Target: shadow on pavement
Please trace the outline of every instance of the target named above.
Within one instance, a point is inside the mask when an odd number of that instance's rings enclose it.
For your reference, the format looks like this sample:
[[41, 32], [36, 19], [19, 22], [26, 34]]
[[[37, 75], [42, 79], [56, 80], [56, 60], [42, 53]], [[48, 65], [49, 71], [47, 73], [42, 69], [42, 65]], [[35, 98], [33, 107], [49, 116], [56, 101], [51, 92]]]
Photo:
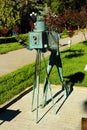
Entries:
[[[51, 98], [47, 101], [46, 105], [48, 105], [51, 101], [53, 105], [50, 107], [49, 108], [42, 116], [38, 121], [37, 123], [39, 123], [46, 115], [51, 109], [54, 109], [55, 114], [57, 114], [64, 104], [67, 99], [71, 93], [71, 92], [69, 93], [68, 97], [64, 97], [64, 91], [63, 90], [60, 90], [54, 94], [52, 98]], [[55, 110], [55, 105], [60, 101], [61, 101], [61, 104], [59, 106], [57, 110]], [[52, 98], [54, 99], [55, 98], [58, 97], [57, 100], [54, 102], [52, 101]], [[58, 97], [60, 93], [61, 94], [60, 97]], [[62, 98], [65, 98], [62, 100]], [[62, 92], [63, 92], [63, 93]], [[61, 100], [62, 100], [62, 101]], [[46, 107], [46, 106], [45, 106]], [[53, 108], [54, 107], [54, 108]], [[44, 109], [44, 108], [43, 109]]]
[[84, 109], [87, 113], [87, 99], [85, 102], [84, 100], [83, 107], [84, 105]]
[[11, 110], [8, 109], [4, 110], [4, 111], [0, 113], [0, 125], [4, 123], [6, 121], [10, 122], [10, 121], [16, 117], [17, 115], [21, 113], [21, 111], [19, 110]]

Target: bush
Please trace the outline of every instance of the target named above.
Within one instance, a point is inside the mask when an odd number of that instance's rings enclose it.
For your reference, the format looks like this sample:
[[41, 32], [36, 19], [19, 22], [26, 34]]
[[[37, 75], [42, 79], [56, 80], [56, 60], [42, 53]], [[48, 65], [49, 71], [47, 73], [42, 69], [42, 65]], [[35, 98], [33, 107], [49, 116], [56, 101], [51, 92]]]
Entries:
[[29, 39], [28, 34], [27, 32], [26, 34], [22, 34], [16, 35], [15, 39], [18, 41], [23, 40], [25, 44], [29, 44], [29, 42], [28, 37]]
[[12, 43], [13, 41], [13, 43], [17, 42], [17, 41], [15, 37], [1, 37], [0, 40], [0, 44], [7, 43]]

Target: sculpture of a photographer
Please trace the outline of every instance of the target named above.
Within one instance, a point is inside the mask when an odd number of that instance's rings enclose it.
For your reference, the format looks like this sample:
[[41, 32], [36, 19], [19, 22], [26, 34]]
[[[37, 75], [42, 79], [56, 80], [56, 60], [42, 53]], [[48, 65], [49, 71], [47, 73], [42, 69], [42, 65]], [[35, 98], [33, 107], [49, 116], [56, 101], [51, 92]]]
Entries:
[[49, 50], [51, 53], [49, 59], [48, 66], [47, 64], [46, 76], [44, 84], [43, 93], [43, 99], [42, 106], [45, 106], [46, 104], [47, 95], [47, 91], [49, 86], [49, 76], [54, 65], [56, 65], [60, 79], [60, 80], [62, 84], [62, 88], [64, 91], [64, 88], [66, 92], [66, 96], [68, 95], [67, 90], [67, 88], [65, 82], [63, 78], [63, 73], [62, 64], [60, 56], [59, 47], [59, 41], [60, 37], [58, 31], [56, 30], [51, 30], [53, 31], [46, 30], [45, 23], [39, 19], [37, 19], [33, 32], [30, 32], [29, 36], [31, 37], [29, 37], [30, 41], [30, 49], [36, 49], [37, 51], [39, 50], [43, 52], [45, 52], [45, 50]]
[[[53, 31], [52, 30], [49, 34], [49, 39], [48, 37], [49, 41], [49, 49], [51, 52], [49, 59], [48, 65], [47, 68], [47, 75], [45, 79], [43, 93], [43, 101], [42, 106], [44, 107], [46, 104], [47, 97], [47, 93], [49, 82], [49, 76], [54, 65], [56, 65], [60, 79], [60, 80], [62, 84], [62, 90], [67, 89], [66, 87], [66, 84], [63, 77], [63, 72], [61, 58], [60, 59], [59, 45], [60, 35], [59, 35], [57, 30]], [[68, 96], [67, 90], [66, 91], [66, 96]]]

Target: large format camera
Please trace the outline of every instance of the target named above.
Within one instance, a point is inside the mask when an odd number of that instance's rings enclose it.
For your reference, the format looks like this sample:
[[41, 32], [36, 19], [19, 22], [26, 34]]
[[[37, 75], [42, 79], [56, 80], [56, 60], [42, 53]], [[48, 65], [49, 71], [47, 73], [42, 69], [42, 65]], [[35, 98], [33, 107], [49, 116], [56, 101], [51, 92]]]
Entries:
[[39, 49], [43, 51], [44, 52], [47, 50], [54, 50], [58, 48], [58, 41], [59, 37], [58, 39], [58, 33], [54, 31], [47, 31], [45, 25], [45, 23], [41, 21], [37, 21], [35, 24], [35, 27], [32, 33], [31, 31], [29, 34], [29, 41], [30, 45], [29, 48], [32, 49]]
[[39, 49], [44, 50], [48, 48], [48, 32], [43, 31], [41, 32], [30, 32], [29, 36], [30, 42], [30, 49]]

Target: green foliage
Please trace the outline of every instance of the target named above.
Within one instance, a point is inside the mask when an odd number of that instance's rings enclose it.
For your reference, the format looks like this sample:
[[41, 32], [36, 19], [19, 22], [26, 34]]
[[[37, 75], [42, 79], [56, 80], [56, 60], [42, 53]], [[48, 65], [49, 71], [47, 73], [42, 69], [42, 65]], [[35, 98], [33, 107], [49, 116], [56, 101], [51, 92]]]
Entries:
[[16, 25], [22, 24], [21, 23], [22, 21], [20, 20], [26, 20], [21, 18], [25, 17], [23, 16], [25, 15], [26, 17], [26, 14], [28, 18], [29, 17], [31, 12], [36, 11], [34, 12], [39, 13], [39, 11], [43, 9], [43, 5], [41, 8], [41, 4], [43, 3], [38, 3], [37, 1], [39, 0], [25, 0], [27, 1], [23, 0], [18, 1], [20, 0], [13, 0], [15, 1], [11, 0], [0, 0], [0, 29], [4, 29], [2, 28], [5, 27], [11, 28], [15, 26]]
[[18, 5], [15, 1], [11, 0], [7, 0], [3, 1], [0, 0], [0, 13], [1, 11], [0, 16], [0, 29], [4, 27], [12, 27], [20, 23], [20, 19], [19, 21], [20, 18], [20, 15], [18, 9]]
[[[47, 15], [47, 7], [45, 11], [45, 9], [44, 6], [46, 2], [49, 8], [50, 7], [51, 10], [54, 15], [56, 13], [58, 16], [58, 20], [57, 18], [58, 23], [57, 25], [60, 30], [64, 30], [65, 29], [64, 27], [71, 25], [75, 27], [79, 26], [82, 27], [82, 26], [85, 27], [87, 26], [87, 6], [87, 0], [46, 0], [42, 1], [38, 0], [19, 0], [21, 1], [17, 0], [13, 1], [14, 0], [3, 0], [5, 1], [0, 0], [0, 29], [1, 31], [4, 27], [5, 28], [7, 29], [12, 28], [17, 25], [21, 25], [21, 32], [25, 33], [28, 32], [29, 27], [28, 26], [30, 18], [30, 13], [34, 12], [38, 14], [42, 14]], [[74, 13], [72, 17], [72, 12], [70, 12], [70, 10], [74, 10]], [[66, 12], [67, 10], [68, 14]], [[59, 16], [60, 14], [61, 16], [61, 17]], [[78, 14], [79, 11], [79, 16]], [[54, 23], [55, 25], [55, 22]], [[62, 28], [64, 29], [61, 29]]]
[[[58, 13], [62, 13], [66, 10], [70, 8], [76, 10], [81, 11], [82, 7], [82, 6], [86, 5], [87, 1], [87, 0], [82, 1], [84, 0], [75, 0], [77, 1], [73, 0], [45, 0], [45, 1], [47, 4], [52, 10], [52, 12], [54, 12], [58, 11]], [[55, 7], [56, 7], [56, 8], [55, 9]]]
[[25, 42], [23, 43], [29, 44], [29, 33], [25, 33], [27, 34], [22, 34], [16, 35], [15, 39], [18, 41], [23, 40]]
[[53, 12], [57, 13], [58, 11], [59, 4], [57, 0], [53, 1], [51, 4], [51, 8], [53, 11]]
[[78, 27], [82, 28], [86, 28], [87, 24], [87, 0], [76, 0], [78, 1], [72, 0], [45, 0], [47, 4], [50, 8], [49, 12], [49, 16], [47, 16], [46, 23], [49, 23], [47, 24], [49, 29], [49, 27], [51, 28], [52, 26], [58, 28], [59, 31], [60, 29], [60, 33], [61, 32], [67, 28], [68, 29], [78, 29]]

